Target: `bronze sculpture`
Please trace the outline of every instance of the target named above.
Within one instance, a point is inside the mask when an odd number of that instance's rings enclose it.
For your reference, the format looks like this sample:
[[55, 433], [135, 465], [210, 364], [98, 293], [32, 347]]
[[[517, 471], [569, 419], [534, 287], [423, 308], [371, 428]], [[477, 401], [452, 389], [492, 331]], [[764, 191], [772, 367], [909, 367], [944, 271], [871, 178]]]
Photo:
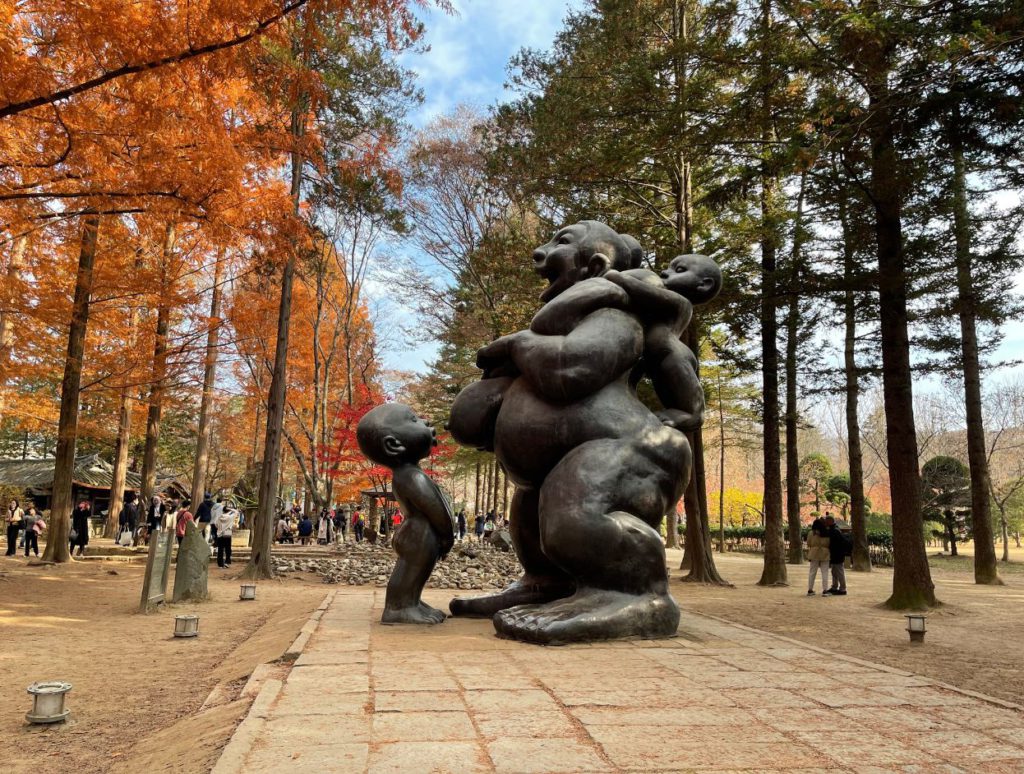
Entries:
[[[656, 638], [675, 634], [680, 610], [669, 594], [664, 545], [656, 527], [681, 496], [690, 474], [691, 450], [683, 432], [700, 425], [704, 400], [694, 369], [697, 360], [678, 339], [691, 314], [690, 303], [706, 303], [718, 290], [722, 281], [713, 262], [702, 256], [682, 256], [672, 264], [694, 276], [676, 279], [639, 269], [642, 253], [637, 241], [595, 221], [585, 221], [560, 229], [550, 242], [534, 251], [534, 269], [550, 282], [529, 329], [499, 338], [477, 352], [483, 378], [462, 391], [453, 405], [449, 428], [458, 442], [493, 450], [516, 486], [509, 523], [514, 547], [525, 571], [522, 578], [498, 594], [450, 602], [452, 615], [492, 617], [499, 636], [546, 644], [632, 637]], [[650, 375], [666, 410], [655, 416], [635, 395], [636, 380], [644, 371]]]
[[392, 403], [375, 407], [362, 418], [357, 427], [357, 442], [363, 454], [373, 462], [393, 469], [392, 488], [405, 516], [392, 541], [399, 558], [388, 581], [382, 623], [438, 624], [446, 619], [445, 613], [424, 603], [421, 598], [422, 591], [437, 561], [447, 555], [454, 543], [454, 521], [450, 506], [439, 488], [420, 468], [418, 463], [429, 455], [432, 446], [436, 445], [436, 435], [432, 426], [402, 404]]

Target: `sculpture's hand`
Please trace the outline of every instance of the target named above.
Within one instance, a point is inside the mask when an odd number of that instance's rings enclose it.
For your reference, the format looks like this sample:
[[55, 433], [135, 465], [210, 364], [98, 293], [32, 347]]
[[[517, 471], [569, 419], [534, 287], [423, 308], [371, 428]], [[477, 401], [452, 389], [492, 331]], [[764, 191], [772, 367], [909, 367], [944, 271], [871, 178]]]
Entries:
[[655, 414], [663, 424], [683, 432], [691, 432], [697, 430], [702, 426], [703, 422], [702, 416], [698, 414], [697, 415], [677, 409], [666, 409]]
[[512, 359], [512, 347], [523, 331], [501, 337], [478, 350], [476, 361], [477, 367], [484, 371], [484, 378], [514, 375], [519, 372], [507, 373], [508, 369], [515, 369]]

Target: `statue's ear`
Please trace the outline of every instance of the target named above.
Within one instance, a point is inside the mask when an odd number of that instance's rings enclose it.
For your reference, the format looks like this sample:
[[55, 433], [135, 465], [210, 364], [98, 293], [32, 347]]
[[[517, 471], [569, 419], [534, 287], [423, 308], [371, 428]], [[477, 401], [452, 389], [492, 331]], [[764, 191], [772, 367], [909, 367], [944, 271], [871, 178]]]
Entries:
[[596, 251], [589, 259], [587, 265], [585, 278], [599, 277], [605, 274], [611, 267], [611, 260], [604, 254]]
[[406, 448], [402, 442], [393, 435], [388, 435], [383, 438], [383, 447], [386, 453], [390, 456], [400, 456], [405, 452]]

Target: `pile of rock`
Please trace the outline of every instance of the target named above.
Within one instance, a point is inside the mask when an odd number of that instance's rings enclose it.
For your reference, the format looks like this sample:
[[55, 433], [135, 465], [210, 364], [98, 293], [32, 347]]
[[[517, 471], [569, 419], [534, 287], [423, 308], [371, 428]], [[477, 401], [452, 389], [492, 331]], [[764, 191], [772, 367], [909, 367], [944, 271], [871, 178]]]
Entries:
[[[282, 575], [301, 572], [319, 574], [325, 583], [386, 586], [397, 556], [388, 545], [363, 543], [347, 543], [337, 546], [330, 557], [300, 557], [272, 556], [275, 573]], [[486, 543], [456, 544], [447, 557], [436, 565], [427, 586], [433, 588], [476, 589], [496, 589], [503, 588], [521, 575], [522, 570], [514, 554]]]

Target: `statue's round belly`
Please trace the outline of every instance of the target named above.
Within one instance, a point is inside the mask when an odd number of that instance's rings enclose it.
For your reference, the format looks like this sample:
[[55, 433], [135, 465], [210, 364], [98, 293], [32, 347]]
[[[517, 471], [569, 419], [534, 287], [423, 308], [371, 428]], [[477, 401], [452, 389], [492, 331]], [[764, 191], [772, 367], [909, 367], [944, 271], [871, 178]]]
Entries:
[[602, 438], [634, 437], [640, 433], [660, 428], [661, 424], [637, 398], [623, 377], [603, 387], [587, 398], [568, 404], [552, 403], [536, 395], [525, 378], [520, 377], [510, 387], [503, 400], [496, 424], [495, 451], [513, 482], [526, 486], [539, 486], [547, 475], [569, 451], [587, 441]]

